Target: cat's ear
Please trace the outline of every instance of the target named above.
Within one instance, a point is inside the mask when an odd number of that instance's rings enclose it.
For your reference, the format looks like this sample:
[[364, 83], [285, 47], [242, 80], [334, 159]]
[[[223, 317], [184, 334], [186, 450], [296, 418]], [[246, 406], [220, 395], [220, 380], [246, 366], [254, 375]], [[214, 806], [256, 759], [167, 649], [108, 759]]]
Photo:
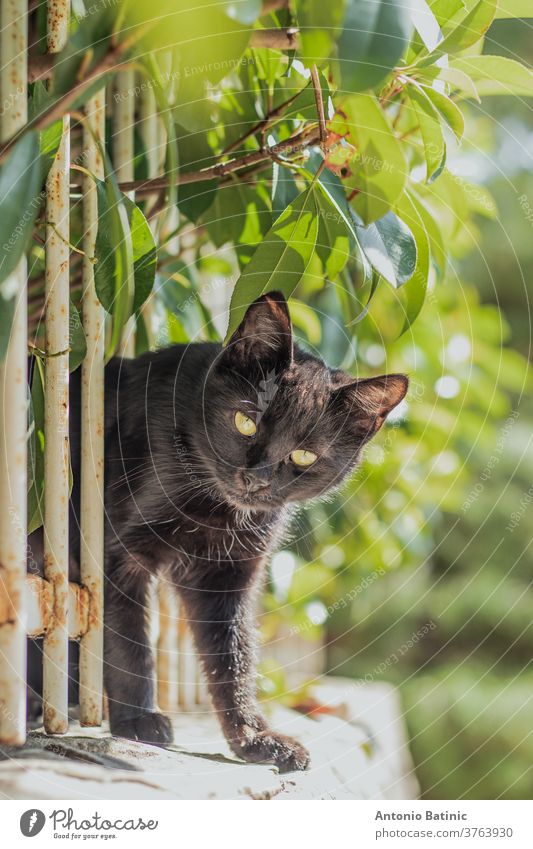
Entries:
[[351, 380], [340, 385], [333, 393], [332, 400], [335, 409], [344, 419], [344, 428], [352, 427], [362, 441], [369, 439], [379, 430], [388, 415], [403, 399], [407, 393], [409, 381], [404, 374], [390, 374], [367, 379]]
[[277, 368], [284, 368], [291, 363], [293, 351], [292, 328], [287, 303], [282, 293], [272, 292], [261, 296], [250, 305], [241, 323], [228, 342], [225, 351], [225, 356], [235, 365], [250, 365], [250, 361], [256, 360], [273, 365]]

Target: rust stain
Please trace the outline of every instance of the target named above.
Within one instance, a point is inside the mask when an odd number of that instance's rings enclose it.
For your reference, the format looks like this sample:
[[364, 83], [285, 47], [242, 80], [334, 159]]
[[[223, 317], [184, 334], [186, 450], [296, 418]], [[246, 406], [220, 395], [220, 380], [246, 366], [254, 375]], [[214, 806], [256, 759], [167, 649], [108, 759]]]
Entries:
[[71, 639], [76, 639], [82, 637], [87, 631], [89, 627], [89, 620], [90, 598], [89, 591], [84, 587], [72, 583], [70, 586], [71, 595], [70, 604], [70, 609], [73, 616], [72, 628], [69, 629], [69, 635]]
[[62, 714], [58, 713], [52, 705], [46, 704], [43, 708], [43, 721], [45, 729], [47, 733], [62, 734], [66, 733], [68, 730], [68, 721]]
[[102, 705], [101, 700], [88, 693], [83, 693], [83, 705], [80, 698], [80, 724], [84, 727], [93, 727], [101, 725]]
[[101, 627], [102, 621], [102, 594], [99, 592], [94, 590], [91, 592], [85, 587], [89, 597], [87, 627], [87, 632], [95, 630]]

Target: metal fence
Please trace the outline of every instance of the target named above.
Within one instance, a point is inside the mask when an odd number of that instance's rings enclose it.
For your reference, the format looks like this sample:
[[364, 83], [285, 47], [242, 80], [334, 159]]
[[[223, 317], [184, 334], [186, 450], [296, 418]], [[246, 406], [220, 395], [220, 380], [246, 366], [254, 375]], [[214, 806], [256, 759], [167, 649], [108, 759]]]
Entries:
[[[9, 291], [16, 291], [16, 308], [7, 355], [0, 367], [0, 744], [23, 745], [26, 733], [26, 637], [43, 637], [43, 719], [47, 733], [64, 733], [68, 728], [68, 640], [80, 641], [80, 723], [86, 726], [100, 726], [103, 715], [103, 568], [104, 546], [103, 480], [104, 458], [104, 313], [95, 293], [93, 257], [98, 221], [95, 181], [85, 174], [82, 187], [84, 238], [82, 313], [88, 351], [82, 366], [81, 524], [81, 584], [69, 583], [68, 528], [69, 481], [68, 420], [70, 245], [70, 120], [64, 117], [61, 143], [46, 183], [45, 298], [45, 438], [44, 577], [27, 576], [27, 362], [28, 350], [26, 261], [21, 261], [8, 283]], [[188, 628], [180, 613], [178, 600], [160, 591], [152, 604], [153, 638], [157, 648], [158, 703], [164, 711], [189, 707], [206, 699]], [[24, 0], [1, 0], [0, 89], [3, 108], [0, 117], [0, 142], [15, 135], [27, 122], [28, 58], [28, 6]], [[86, 103], [83, 126], [84, 168], [103, 178], [102, 150], [105, 136], [106, 91], [102, 88]], [[120, 180], [132, 179], [134, 115], [132, 95], [119, 98], [113, 116], [113, 163]], [[140, 130], [148, 141], [150, 177], [159, 171], [158, 151], [165, 147], [152, 93], [148, 91], [140, 109]], [[47, 52], [60, 53], [68, 36], [69, 0], [47, 0]], [[117, 73], [115, 85], [127, 93], [132, 90], [132, 71]], [[122, 338], [121, 355], [133, 354], [133, 328], [130, 323]]]

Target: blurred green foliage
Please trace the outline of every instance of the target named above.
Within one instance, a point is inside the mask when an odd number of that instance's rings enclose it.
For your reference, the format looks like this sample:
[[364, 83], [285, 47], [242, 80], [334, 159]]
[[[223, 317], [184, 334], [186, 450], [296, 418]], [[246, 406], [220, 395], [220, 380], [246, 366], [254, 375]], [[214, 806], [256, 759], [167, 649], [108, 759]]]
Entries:
[[[453, 282], [437, 287], [412, 331], [397, 341], [382, 339], [391, 305], [380, 299], [357, 333], [357, 361], [362, 370], [406, 369], [414, 383], [402, 421], [392, 423], [370, 448], [362, 470], [334, 502], [306, 512], [297, 525], [306, 529], [305, 546], [297, 545], [297, 572], [281, 603], [275, 593], [270, 615], [292, 624], [293, 631], [309, 641], [309, 655], [322, 638], [327, 646], [328, 672], [375, 680], [391, 680], [400, 687], [417, 772], [424, 798], [530, 799], [533, 775], [531, 510], [533, 476], [531, 378], [528, 361], [531, 325], [528, 304], [533, 258], [533, 241], [524, 198], [532, 198], [531, 159], [532, 116], [529, 102], [508, 97], [468, 111], [466, 140], [452, 163], [471, 179], [481, 180], [495, 198], [498, 214], [469, 221], [468, 252], [454, 239]], [[525, 29], [505, 21], [490, 29], [486, 46], [532, 62], [531, 43], [519, 45]], [[404, 654], [399, 649], [427, 622], [435, 625]], [[443, 398], [434, 391], [441, 378], [454, 378]], [[278, 691], [287, 684], [278, 674]], [[338, 333], [338, 351], [346, 341]], [[267, 635], [276, 632], [267, 622]]]

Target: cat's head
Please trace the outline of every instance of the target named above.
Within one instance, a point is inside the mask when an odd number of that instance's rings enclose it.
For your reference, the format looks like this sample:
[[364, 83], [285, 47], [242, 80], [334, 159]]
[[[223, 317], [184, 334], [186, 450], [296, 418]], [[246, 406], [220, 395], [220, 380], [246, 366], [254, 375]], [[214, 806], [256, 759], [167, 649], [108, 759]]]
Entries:
[[282, 294], [276, 292], [261, 296], [249, 307], [242, 322], [218, 357], [205, 382], [202, 400], [204, 423], [195, 441], [212, 478], [217, 481], [216, 488], [231, 505], [239, 509], [257, 511], [276, 510], [288, 503], [300, 503], [324, 494], [341, 483], [357, 464], [362, 446], [379, 430], [387, 416], [405, 396], [408, 386], [407, 376], [396, 374], [357, 380], [342, 371], [328, 368], [322, 361], [294, 346], [287, 304]]

